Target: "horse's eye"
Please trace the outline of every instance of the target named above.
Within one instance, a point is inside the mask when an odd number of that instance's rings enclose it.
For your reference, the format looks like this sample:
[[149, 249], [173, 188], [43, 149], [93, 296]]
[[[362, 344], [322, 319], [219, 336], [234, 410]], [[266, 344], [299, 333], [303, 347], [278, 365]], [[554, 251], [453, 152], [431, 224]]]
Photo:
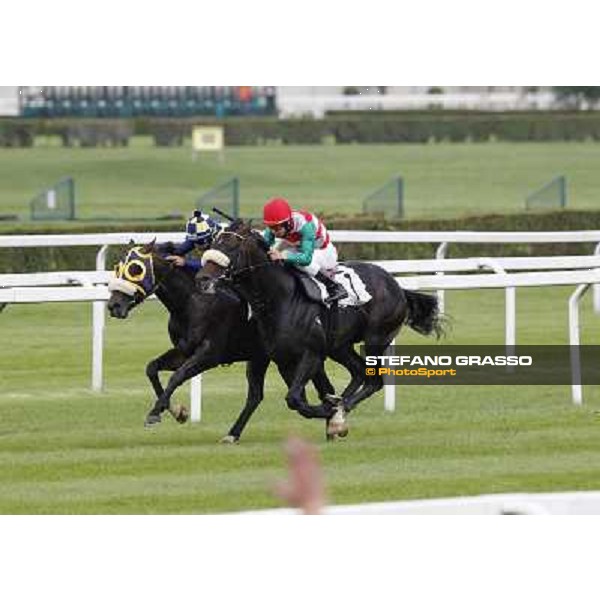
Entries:
[[135, 277], [140, 276], [143, 272], [143, 270], [141, 266], [135, 263], [134, 263], [129, 266], [127, 270], [130, 276]]

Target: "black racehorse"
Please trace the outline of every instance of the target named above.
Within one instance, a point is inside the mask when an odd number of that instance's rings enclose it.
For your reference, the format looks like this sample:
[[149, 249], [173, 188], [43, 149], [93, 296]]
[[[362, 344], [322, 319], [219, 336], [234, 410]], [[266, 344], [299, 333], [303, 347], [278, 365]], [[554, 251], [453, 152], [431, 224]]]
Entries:
[[[270, 259], [267, 245], [260, 233], [252, 229], [249, 223], [237, 219], [214, 242], [203, 267], [197, 276], [204, 290], [229, 289], [239, 292], [250, 304], [268, 355], [277, 365], [288, 387], [286, 399], [288, 406], [306, 417], [331, 419], [334, 414], [332, 433], [336, 433], [336, 426], [343, 426], [345, 414], [383, 387], [383, 378], [379, 375], [367, 376], [365, 360], [353, 349], [358, 342], [387, 349], [404, 323], [423, 335], [441, 334], [443, 329], [436, 298], [426, 294], [402, 289], [393, 276], [378, 266], [364, 262], [345, 262], [360, 276], [372, 298], [363, 306], [332, 309], [308, 298], [294, 270]], [[351, 374], [351, 381], [342, 393], [343, 404], [341, 409], [330, 405], [308, 406], [305, 401], [304, 389], [308, 381], [321, 369], [327, 356], [344, 365]]]
[[[173, 347], [149, 362], [146, 371], [157, 398], [146, 419], [146, 425], [150, 426], [160, 422], [162, 413], [167, 410], [181, 423], [188, 419], [188, 411], [181, 406], [171, 408], [170, 399], [175, 390], [191, 377], [217, 366], [242, 361], [247, 361], [248, 394], [244, 408], [222, 442], [238, 441], [243, 429], [263, 398], [265, 374], [270, 361], [261, 342], [256, 320], [249, 318], [248, 305], [240, 296], [228, 290], [215, 294], [197, 294], [193, 274], [184, 269], [177, 268], [163, 257], [168, 247], [151, 245], [129, 247], [116, 268], [115, 276], [109, 284], [111, 293], [108, 303], [110, 316], [122, 319], [127, 317], [131, 309], [154, 293], [170, 313], [168, 331]], [[321, 401], [327, 404], [335, 401], [334, 390], [324, 371], [320, 369], [313, 380]], [[159, 377], [160, 371], [175, 371], [164, 389]]]

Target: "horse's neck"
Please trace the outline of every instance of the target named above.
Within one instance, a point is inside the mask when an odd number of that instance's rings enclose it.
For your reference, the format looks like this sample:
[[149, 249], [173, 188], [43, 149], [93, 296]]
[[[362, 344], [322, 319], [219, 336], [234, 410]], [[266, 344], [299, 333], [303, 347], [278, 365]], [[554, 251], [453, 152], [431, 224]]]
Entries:
[[265, 322], [274, 320], [280, 311], [284, 310], [294, 296], [296, 286], [292, 275], [284, 270], [275, 266], [258, 269], [240, 285], [240, 291], [251, 306], [254, 315], [261, 321]]
[[180, 318], [185, 317], [185, 311], [189, 303], [193, 289], [194, 283], [184, 273], [172, 272], [166, 276], [162, 283], [156, 289], [156, 295], [170, 313]]

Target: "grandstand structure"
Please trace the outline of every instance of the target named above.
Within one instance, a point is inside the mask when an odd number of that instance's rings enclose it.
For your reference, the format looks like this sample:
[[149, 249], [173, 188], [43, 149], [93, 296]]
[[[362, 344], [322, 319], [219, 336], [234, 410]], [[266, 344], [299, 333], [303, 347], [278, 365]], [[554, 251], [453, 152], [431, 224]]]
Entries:
[[141, 116], [152, 117], [187, 117], [266, 116], [295, 117], [310, 116], [319, 118], [332, 111], [424, 110], [437, 109], [501, 111], [551, 109], [563, 108], [552, 87], [509, 86], [178, 86], [13, 86], [0, 88], [0, 116], [16, 116], [50, 118], [55, 117], [124, 118]]
[[523, 110], [556, 108], [556, 99], [550, 87], [500, 86], [450, 86], [442, 87], [420, 86], [188, 86], [13, 86], [0, 88], [0, 115], [49, 118], [56, 117], [101, 117], [123, 118], [141, 116], [165, 117], [224, 116], [300, 116], [309, 114], [319, 117], [332, 110], [397, 110], [438, 108], [492, 110]]
[[56, 86], [23, 86], [18, 89], [20, 108], [20, 114], [25, 117], [51, 118], [58, 117], [120, 118], [146, 116], [159, 117], [183, 117], [206, 116], [220, 117], [231, 116], [263, 116], [276, 114], [276, 88], [266, 86]]
[[477, 110], [497, 112], [520, 110], [557, 109], [561, 107], [551, 87], [504, 86], [314, 86], [285, 86], [277, 88], [277, 102], [280, 116], [287, 117], [310, 115], [318, 119], [332, 111], [339, 111], [432, 110]]

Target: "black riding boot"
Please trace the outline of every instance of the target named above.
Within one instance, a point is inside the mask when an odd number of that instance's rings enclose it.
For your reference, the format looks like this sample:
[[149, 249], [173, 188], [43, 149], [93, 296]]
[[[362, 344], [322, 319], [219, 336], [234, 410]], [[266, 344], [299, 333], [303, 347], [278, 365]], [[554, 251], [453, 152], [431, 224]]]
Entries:
[[343, 286], [327, 276], [323, 272], [319, 272], [314, 276], [318, 281], [324, 284], [328, 292], [328, 296], [327, 303], [333, 303], [348, 297], [348, 294]]

